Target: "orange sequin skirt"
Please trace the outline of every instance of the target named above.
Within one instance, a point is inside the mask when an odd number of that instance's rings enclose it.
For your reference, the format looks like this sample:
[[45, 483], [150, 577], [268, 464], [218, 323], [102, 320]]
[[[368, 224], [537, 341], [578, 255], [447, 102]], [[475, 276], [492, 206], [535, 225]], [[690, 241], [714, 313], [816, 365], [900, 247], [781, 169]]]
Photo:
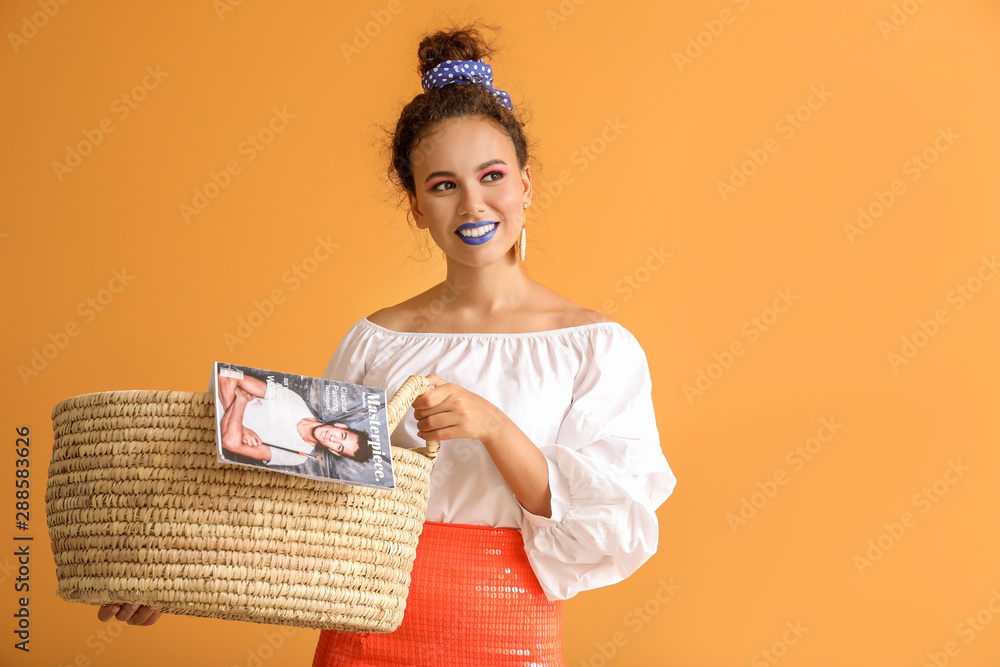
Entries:
[[417, 547], [405, 613], [400, 627], [392, 633], [359, 633], [322, 630], [312, 667], [354, 666], [447, 667], [562, 667], [562, 601], [548, 601], [526, 557], [520, 532], [514, 529], [425, 522]]

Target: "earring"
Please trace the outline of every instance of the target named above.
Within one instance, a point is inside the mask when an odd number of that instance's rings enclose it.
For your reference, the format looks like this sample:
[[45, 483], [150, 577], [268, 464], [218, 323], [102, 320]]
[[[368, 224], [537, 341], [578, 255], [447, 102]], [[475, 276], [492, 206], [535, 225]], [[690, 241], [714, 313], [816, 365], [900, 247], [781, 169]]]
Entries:
[[[522, 262], [525, 260], [526, 244], [526, 230], [524, 225], [522, 223], [522, 227], [518, 244], [519, 250], [519, 257]], [[526, 210], [528, 206], [528, 202], [523, 202], [523, 209]]]

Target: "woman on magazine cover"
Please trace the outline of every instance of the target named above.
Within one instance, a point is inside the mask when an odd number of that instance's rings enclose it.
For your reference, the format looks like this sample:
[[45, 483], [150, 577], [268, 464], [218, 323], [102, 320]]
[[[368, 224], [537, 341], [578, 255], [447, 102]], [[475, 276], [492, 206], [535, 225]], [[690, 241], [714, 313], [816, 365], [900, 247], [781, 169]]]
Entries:
[[[356, 321], [337, 347], [323, 377], [385, 388], [391, 396], [410, 375], [426, 375], [435, 386], [414, 403], [414, 419], [405, 418], [392, 435], [393, 446], [418, 447], [426, 439], [443, 441], [432, 472], [426, 522], [418, 544], [404, 620], [392, 634], [321, 631], [312, 666], [357, 665], [562, 665], [562, 601], [587, 590], [620, 582], [656, 553], [658, 541], [657, 509], [671, 493], [676, 481], [661, 451], [651, 396], [651, 381], [645, 353], [630, 331], [600, 313], [584, 308], [526, 276], [520, 265], [527, 258], [525, 220], [533, 193], [527, 140], [509, 94], [492, 86], [491, 51], [474, 27], [427, 35], [417, 48], [424, 91], [403, 108], [392, 139], [392, 177], [405, 192], [416, 227], [426, 230], [447, 260], [446, 280], [419, 295]], [[127, 605], [102, 607], [101, 618], [137, 614], [139, 625], [155, 622], [159, 611]]]

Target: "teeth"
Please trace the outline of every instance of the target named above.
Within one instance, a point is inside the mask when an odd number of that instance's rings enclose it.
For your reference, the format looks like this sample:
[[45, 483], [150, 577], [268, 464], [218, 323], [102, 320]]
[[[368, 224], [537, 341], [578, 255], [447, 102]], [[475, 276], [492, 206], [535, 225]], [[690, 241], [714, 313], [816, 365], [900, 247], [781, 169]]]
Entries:
[[469, 229], [461, 230], [458, 233], [464, 237], [473, 238], [481, 236], [488, 233], [497, 227], [497, 222], [492, 224]]

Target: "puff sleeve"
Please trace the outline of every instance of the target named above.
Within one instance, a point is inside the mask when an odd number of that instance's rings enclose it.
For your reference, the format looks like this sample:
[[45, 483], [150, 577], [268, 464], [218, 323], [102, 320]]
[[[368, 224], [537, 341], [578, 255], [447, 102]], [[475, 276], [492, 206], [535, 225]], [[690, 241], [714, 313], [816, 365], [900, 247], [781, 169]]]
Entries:
[[527, 556], [548, 599], [568, 599], [579, 592], [619, 582], [634, 572], [656, 552], [658, 544], [658, 522], [655, 511], [673, 491], [676, 480], [661, 450], [651, 395], [651, 380], [645, 354], [635, 337], [624, 328], [614, 327], [607, 336], [592, 339], [582, 351], [581, 368], [574, 385], [572, 402], [559, 428], [555, 443], [536, 443], [548, 463], [552, 517], [541, 517], [522, 509], [520, 526]]

